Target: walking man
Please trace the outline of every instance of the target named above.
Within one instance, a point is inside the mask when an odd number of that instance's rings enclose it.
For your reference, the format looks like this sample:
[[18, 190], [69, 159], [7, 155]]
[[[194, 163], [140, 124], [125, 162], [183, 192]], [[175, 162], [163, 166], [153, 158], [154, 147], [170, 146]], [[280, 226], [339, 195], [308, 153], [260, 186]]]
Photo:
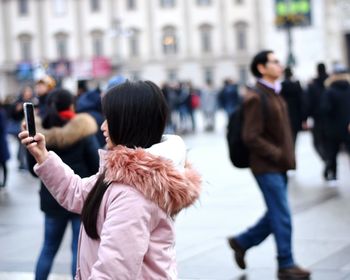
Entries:
[[[292, 134], [288, 114], [287, 105], [279, 93], [280, 85], [277, 80], [281, 77], [283, 70], [275, 54], [271, 51], [261, 51], [252, 59], [251, 70], [257, 81], [255, 88], [247, 91], [243, 101], [244, 122], [243, 127], [243, 140], [250, 152], [250, 166], [265, 200], [267, 210], [263, 217], [254, 225], [246, 231], [229, 239], [229, 244], [233, 251], [237, 265], [242, 269], [246, 269], [245, 256], [248, 249], [261, 243], [271, 234], [273, 233], [277, 247], [278, 273], [278, 279], [309, 279], [310, 272], [296, 265], [293, 258], [292, 247], [292, 227], [291, 216], [287, 196], [287, 183], [286, 170], [295, 169], [295, 159]], [[262, 98], [265, 98], [265, 107], [262, 103]]]

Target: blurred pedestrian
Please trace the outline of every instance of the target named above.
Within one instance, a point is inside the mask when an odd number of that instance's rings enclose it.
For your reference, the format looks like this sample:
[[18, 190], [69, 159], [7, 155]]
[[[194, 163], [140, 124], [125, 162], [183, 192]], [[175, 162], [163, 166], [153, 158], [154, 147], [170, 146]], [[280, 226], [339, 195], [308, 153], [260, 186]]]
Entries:
[[299, 81], [294, 79], [292, 70], [290, 67], [286, 67], [284, 71], [285, 78], [282, 82], [281, 95], [284, 99], [287, 104], [288, 108], [289, 119], [291, 124], [293, 140], [295, 147], [297, 135], [300, 130], [302, 130], [302, 123], [306, 121], [305, 114], [305, 108], [304, 101], [303, 90]]
[[89, 91], [88, 84], [88, 80], [78, 80], [77, 83], [77, 90], [76, 95], [78, 99], [81, 95], [82, 95], [88, 92]]
[[[76, 103], [76, 111], [79, 113], [87, 113], [93, 117], [98, 127], [103, 123], [104, 119], [102, 112], [101, 103], [101, 91], [98, 89], [93, 89], [79, 96]], [[96, 132], [96, 136], [99, 144], [99, 148], [102, 148], [105, 143], [104, 138], [102, 133], [99, 130]]]
[[31, 86], [25, 85], [21, 91], [17, 99], [11, 106], [11, 110], [10, 114], [11, 120], [9, 123], [9, 131], [8, 129], [9, 134], [13, 135], [18, 143], [17, 155], [18, 165], [18, 170], [27, 170], [27, 158], [26, 153], [27, 155], [26, 149], [20, 142], [17, 136], [20, 131], [21, 127], [21, 122], [23, 121], [24, 117], [23, 105], [25, 102], [29, 102], [33, 103], [35, 107], [38, 105], [38, 101]]
[[56, 86], [56, 81], [52, 77], [48, 75], [44, 75], [44, 76], [37, 80], [35, 84], [35, 94], [37, 95], [38, 99], [38, 113], [41, 118], [45, 117], [46, 111], [47, 99], [49, 95], [49, 94]]
[[[90, 115], [86, 114], [76, 114], [73, 107], [74, 97], [69, 91], [62, 89], [56, 89], [51, 92], [47, 100], [47, 105], [46, 114], [42, 122], [42, 127], [40, 127], [40, 120], [37, 120], [37, 131], [41, 132], [45, 135], [47, 148], [54, 150], [68, 166], [77, 174], [83, 177], [91, 176], [97, 172], [99, 163], [98, 150], [99, 145], [94, 135], [98, 129], [96, 123]], [[58, 251], [68, 224], [70, 223], [72, 228], [72, 239], [71, 243], [72, 255], [72, 260], [71, 271], [74, 278], [76, 272], [78, 239], [80, 226], [80, 216], [76, 213], [68, 211], [58, 204], [58, 203], [46, 188], [43, 181], [41, 182], [40, 193], [40, 207], [44, 214], [45, 218], [44, 225], [44, 241], [42, 249], [36, 265], [35, 276], [36, 280], [48, 279], [54, 259]], [[34, 158], [29, 157], [30, 171], [36, 176], [32, 169], [35, 163]]]
[[218, 94], [218, 100], [219, 106], [225, 110], [227, 116], [229, 117], [236, 109], [240, 102], [240, 99], [238, 91], [238, 85], [235, 83], [230, 79], [226, 79], [225, 78], [223, 87]]
[[[79, 95], [76, 104], [76, 111], [79, 113], [87, 113], [91, 115], [96, 121], [98, 127], [100, 127], [104, 121], [104, 117], [102, 113], [101, 99], [102, 91], [98, 88], [94, 88], [96, 89], [89, 90], [84, 93]], [[123, 76], [119, 75], [113, 77], [108, 81], [107, 90], [122, 83], [126, 80]], [[105, 140], [102, 132], [99, 129], [96, 134], [97, 140], [101, 149], [105, 144]]]
[[[313, 144], [316, 151], [325, 164], [327, 160], [327, 150], [326, 143], [327, 133], [325, 127], [325, 115], [321, 107], [324, 102], [325, 84], [324, 86], [325, 81], [328, 77], [325, 64], [320, 62], [317, 66], [317, 77], [312, 80], [308, 85], [306, 93], [306, 117], [312, 118], [313, 123], [311, 129], [312, 134], [313, 138]], [[326, 166], [323, 173], [324, 179], [328, 178]]]
[[[259, 52], [253, 59], [251, 65], [251, 70], [254, 76], [258, 79], [254, 89], [248, 90], [244, 97], [243, 104], [244, 121], [242, 131], [242, 137], [250, 153], [250, 167], [264, 197], [267, 209], [263, 217], [254, 225], [244, 232], [228, 239], [229, 244], [234, 252], [236, 264], [242, 269], [246, 269], [245, 256], [248, 250], [264, 241], [272, 233], [276, 241], [277, 251], [278, 270], [277, 274], [279, 279], [309, 279], [310, 272], [296, 265], [292, 251], [292, 226], [291, 217], [287, 194], [287, 170], [295, 169], [295, 160], [292, 135], [288, 115], [287, 106], [280, 94], [280, 85], [278, 81], [282, 73], [282, 68], [278, 59], [274, 52], [268, 50]], [[262, 98], [266, 99], [265, 114], [263, 111]]]
[[77, 275], [75, 279], [177, 279], [177, 272], [175, 258], [175, 249], [174, 218], [182, 209], [191, 205], [198, 198], [200, 190], [200, 178], [196, 171], [186, 164], [186, 146], [179, 136], [162, 136], [166, 124], [167, 108], [165, 99], [160, 89], [150, 81], [126, 82], [108, 90], [101, 101], [106, 119], [101, 127], [106, 140], [107, 151], [100, 151], [101, 164], [99, 171], [96, 175], [83, 179], [78, 176], [53, 152], [48, 152], [45, 147], [45, 136], [36, 134], [34, 143], [25, 130], [19, 136], [37, 161], [35, 171], [58, 201], [66, 208], [82, 214], [83, 227], [80, 235]]
[[9, 160], [10, 156], [9, 148], [7, 140], [7, 134], [6, 127], [7, 123], [6, 119], [6, 113], [2, 105], [1, 100], [0, 102], [0, 197], [4, 194], [7, 181], [7, 161]]
[[325, 176], [326, 180], [335, 183], [334, 181], [337, 180], [337, 156], [342, 146], [344, 146], [346, 152], [350, 155], [350, 137], [348, 129], [350, 122], [350, 75], [348, 70], [345, 66], [338, 64], [335, 68], [333, 74], [327, 79], [325, 83], [327, 87], [325, 94], [325, 101], [323, 105], [325, 113], [327, 145], [327, 155]]
[[208, 80], [203, 88], [202, 87], [201, 94], [201, 108], [204, 118], [204, 130], [210, 132], [215, 130], [216, 115], [217, 107], [218, 109], [217, 99], [217, 95], [218, 93], [213, 84], [211, 80]]
[[165, 131], [169, 133], [173, 133], [176, 132], [178, 124], [177, 121], [177, 107], [178, 93], [176, 89], [169, 83], [164, 83], [161, 89], [163, 93], [167, 103], [168, 110], [168, 114], [167, 123]]
[[194, 115], [194, 110], [200, 106], [200, 97], [198, 91], [195, 89], [190, 81], [185, 81], [180, 83], [180, 87], [178, 93], [178, 109], [180, 117], [180, 131], [178, 132], [185, 134], [189, 132], [195, 132], [196, 128], [196, 123]]

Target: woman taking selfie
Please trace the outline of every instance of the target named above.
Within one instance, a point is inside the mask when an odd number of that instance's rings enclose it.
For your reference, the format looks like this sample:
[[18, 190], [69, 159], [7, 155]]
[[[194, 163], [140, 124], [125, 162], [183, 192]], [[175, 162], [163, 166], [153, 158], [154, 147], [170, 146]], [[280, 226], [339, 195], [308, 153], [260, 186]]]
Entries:
[[164, 97], [158, 87], [150, 81], [140, 82], [126, 82], [108, 90], [102, 100], [103, 111], [107, 120], [100, 126], [106, 139], [107, 151], [100, 151], [100, 168], [96, 175], [82, 179], [78, 176], [52, 151], [48, 152], [45, 146], [45, 137], [39, 133], [30, 138], [27, 131], [23, 131], [18, 135], [37, 162], [34, 170], [58, 202], [69, 210], [82, 215], [82, 224], [78, 252], [77, 279], [177, 279], [175, 251], [174, 217], [184, 208], [193, 204], [199, 196], [201, 179], [197, 172], [186, 163], [186, 148], [181, 138], [177, 136], [163, 136], [168, 111]]

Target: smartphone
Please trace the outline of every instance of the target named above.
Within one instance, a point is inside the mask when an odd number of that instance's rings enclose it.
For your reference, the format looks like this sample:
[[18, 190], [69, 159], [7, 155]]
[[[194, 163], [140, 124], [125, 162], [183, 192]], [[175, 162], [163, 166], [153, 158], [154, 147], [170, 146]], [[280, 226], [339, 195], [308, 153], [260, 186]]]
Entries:
[[35, 123], [34, 114], [34, 108], [33, 104], [29, 102], [25, 102], [23, 105], [23, 107], [25, 118], [26, 126], [29, 133], [29, 136], [34, 137], [36, 133]]

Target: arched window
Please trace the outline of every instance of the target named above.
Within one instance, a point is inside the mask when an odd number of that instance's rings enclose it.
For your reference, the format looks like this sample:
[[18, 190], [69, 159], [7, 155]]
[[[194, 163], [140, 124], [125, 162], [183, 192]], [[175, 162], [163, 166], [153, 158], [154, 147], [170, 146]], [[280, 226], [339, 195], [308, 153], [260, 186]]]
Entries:
[[101, 7], [100, 8], [101, 2], [100, 0], [90, 0], [90, 7], [92, 12], [99, 12]]
[[18, 36], [19, 44], [20, 55], [20, 59], [23, 61], [31, 61], [32, 59], [32, 36], [28, 34], [22, 34]]
[[212, 52], [212, 26], [208, 24], [204, 24], [200, 26], [199, 30], [200, 34], [200, 37], [201, 49], [203, 53], [208, 53]]
[[178, 45], [176, 33], [176, 28], [172, 26], [167, 26], [163, 28], [163, 32], [162, 41], [163, 52], [165, 55], [169, 55], [176, 54], [178, 48], [177, 43]]
[[241, 22], [237, 22], [234, 27], [235, 27], [235, 31], [236, 45], [237, 49], [241, 51], [247, 50], [248, 46], [247, 45], [247, 37], [248, 25], [246, 22], [240, 21]]
[[140, 31], [138, 30], [139, 29], [133, 28], [129, 31], [130, 33], [129, 42], [130, 56], [132, 57], [139, 56], [139, 39]]
[[92, 52], [93, 56], [103, 56], [104, 52], [103, 36], [103, 32], [99, 30], [95, 30], [91, 32], [92, 46]]
[[56, 47], [57, 57], [60, 59], [64, 59], [68, 57], [68, 36], [66, 33], [60, 32], [55, 35]]
[[29, 11], [29, 5], [28, 0], [18, 0], [18, 11], [20, 16], [23, 16], [28, 15]]
[[136, 0], [127, 0], [127, 9], [130, 10], [136, 10]]
[[175, 0], [160, 0], [160, 6], [163, 8], [171, 8], [175, 6]]
[[207, 6], [211, 5], [211, 0], [197, 0], [197, 5], [200, 6]]

